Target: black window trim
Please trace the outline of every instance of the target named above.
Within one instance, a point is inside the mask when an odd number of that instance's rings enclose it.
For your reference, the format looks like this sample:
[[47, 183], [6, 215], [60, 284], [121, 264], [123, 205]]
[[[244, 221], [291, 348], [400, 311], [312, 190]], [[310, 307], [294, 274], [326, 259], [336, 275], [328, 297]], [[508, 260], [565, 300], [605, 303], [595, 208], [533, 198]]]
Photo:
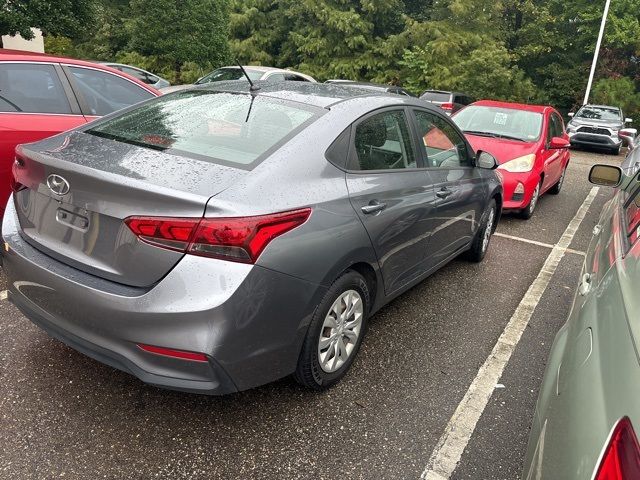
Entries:
[[40, 65], [52, 65], [57, 75], [68, 101], [71, 113], [57, 113], [35, 112], [0, 112], [0, 114], [21, 115], [63, 116], [83, 116], [80, 106], [73, 92], [73, 90], [59, 62], [45, 61], [37, 61], [25, 60], [21, 61], [17, 60], [1, 60], [0, 64], [17, 64]]
[[73, 90], [81, 111], [85, 116], [96, 117], [102, 117], [92, 113], [89, 104], [84, 97], [79, 84], [73, 73], [71, 72], [70, 68], [80, 68], [97, 71], [106, 74], [110, 75], [128, 82], [147, 93], [151, 95], [151, 98], [157, 98], [157, 95], [128, 78], [113, 73], [100, 68], [96, 68], [89, 66], [65, 63], [61, 63], [61, 68]]
[[[454, 122], [446, 115], [426, 108], [413, 106], [409, 107], [412, 110], [411, 121], [415, 130], [415, 137], [417, 142], [419, 142], [419, 138], [417, 121], [413, 112], [419, 111], [433, 115], [449, 123], [454, 127], [454, 131], [458, 133], [464, 142], [466, 147], [468, 157], [470, 161], [470, 165], [453, 167], [448, 167], [445, 169], [454, 170], [467, 170], [476, 168], [475, 161], [475, 152], [466, 138], [466, 137]], [[428, 160], [422, 144], [418, 145], [422, 160], [422, 164], [425, 165], [422, 169], [423, 170], [443, 171], [443, 167], [433, 167], [428, 165]]]
[[[416, 133], [409, 115], [408, 109], [406, 105], [399, 104], [395, 105], [382, 107], [368, 112], [357, 119], [351, 125], [351, 131], [349, 143], [349, 149], [346, 162], [346, 168], [343, 170], [351, 174], [357, 174], [366, 175], [371, 174], [390, 173], [416, 172], [425, 170], [423, 161], [423, 157], [419, 150], [416, 150]], [[355, 131], [358, 125], [370, 118], [374, 116], [389, 111], [400, 111], [404, 114], [410, 134], [412, 138], [411, 145], [416, 161], [417, 167], [413, 168], [387, 169], [366, 170], [354, 169], [350, 168], [358, 158], [355, 149]]]

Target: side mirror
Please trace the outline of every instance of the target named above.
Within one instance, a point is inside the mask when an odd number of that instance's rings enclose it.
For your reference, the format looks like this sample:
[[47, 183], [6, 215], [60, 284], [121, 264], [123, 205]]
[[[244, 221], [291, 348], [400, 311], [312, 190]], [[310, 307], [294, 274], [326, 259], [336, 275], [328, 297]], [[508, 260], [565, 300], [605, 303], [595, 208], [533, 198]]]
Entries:
[[549, 149], [562, 149], [569, 148], [570, 146], [570, 142], [564, 138], [560, 137], [553, 137], [550, 142], [549, 147]]
[[624, 122], [627, 123], [632, 123], [633, 120], [630, 118], [625, 118]]
[[487, 169], [494, 169], [498, 167], [498, 163], [495, 157], [489, 153], [485, 151], [479, 150], [476, 156], [476, 166], [480, 168]]
[[574, 117], [575, 113], [573, 112], [569, 112], [568, 115], [568, 117]]
[[597, 164], [593, 165], [589, 173], [589, 181], [596, 185], [612, 187], [616, 187], [620, 185], [622, 178], [622, 171], [620, 167], [609, 165]]

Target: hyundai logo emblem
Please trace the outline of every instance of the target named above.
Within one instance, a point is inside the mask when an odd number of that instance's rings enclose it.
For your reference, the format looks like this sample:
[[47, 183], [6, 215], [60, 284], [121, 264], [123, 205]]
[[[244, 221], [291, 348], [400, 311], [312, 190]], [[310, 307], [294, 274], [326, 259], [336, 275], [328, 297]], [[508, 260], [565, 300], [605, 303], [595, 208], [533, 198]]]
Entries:
[[47, 177], [47, 185], [50, 190], [55, 194], [61, 196], [66, 195], [70, 190], [70, 186], [67, 180], [61, 176], [56, 174], [52, 174]]

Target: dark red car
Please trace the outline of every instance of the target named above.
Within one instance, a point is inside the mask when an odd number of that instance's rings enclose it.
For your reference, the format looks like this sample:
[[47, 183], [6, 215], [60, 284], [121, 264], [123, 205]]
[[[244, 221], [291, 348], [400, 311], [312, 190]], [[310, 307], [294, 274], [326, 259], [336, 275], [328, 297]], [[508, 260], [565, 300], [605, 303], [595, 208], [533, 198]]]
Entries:
[[83, 124], [101, 116], [150, 98], [161, 95], [159, 91], [124, 73], [102, 65], [84, 61], [29, 52], [0, 49], [0, 215], [3, 214], [10, 190], [11, 167], [15, 157], [14, 152], [16, 145], [39, 140]]
[[561, 115], [552, 107], [482, 100], [474, 103], [454, 114], [453, 120], [465, 134], [474, 149], [490, 152], [499, 162], [498, 171], [503, 180], [504, 194], [504, 210], [517, 210], [522, 217], [527, 219], [532, 216], [540, 196], [547, 192], [556, 194], [560, 192], [570, 158], [568, 138]]

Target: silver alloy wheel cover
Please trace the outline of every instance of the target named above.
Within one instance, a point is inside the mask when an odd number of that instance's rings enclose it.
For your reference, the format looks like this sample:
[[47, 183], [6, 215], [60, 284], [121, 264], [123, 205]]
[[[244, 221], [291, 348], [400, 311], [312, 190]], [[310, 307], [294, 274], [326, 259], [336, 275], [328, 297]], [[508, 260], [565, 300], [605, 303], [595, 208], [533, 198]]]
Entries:
[[535, 189], [531, 200], [529, 206], [529, 212], [533, 212], [536, 206], [539, 195], [540, 185], [540, 183], [538, 183]]
[[485, 252], [488, 247], [493, 228], [495, 217], [495, 208], [491, 208], [487, 221], [482, 241], [482, 252]]
[[342, 367], [353, 352], [361, 332], [364, 309], [361, 295], [356, 290], [348, 290], [339, 295], [330, 308], [325, 318], [320, 332], [318, 344], [318, 361], [323, 371], [327, 373], [333, 373]]

